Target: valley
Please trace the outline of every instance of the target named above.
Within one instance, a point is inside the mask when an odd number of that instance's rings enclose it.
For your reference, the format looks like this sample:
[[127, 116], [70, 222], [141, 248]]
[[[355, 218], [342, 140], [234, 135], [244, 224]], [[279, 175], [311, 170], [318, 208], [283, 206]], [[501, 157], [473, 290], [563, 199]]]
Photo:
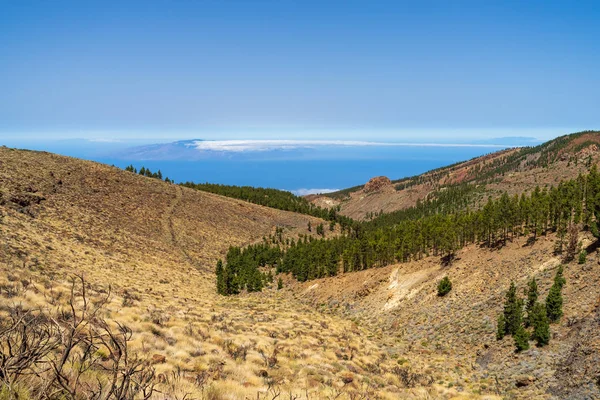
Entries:
[[[0, 314], [5, 328], [19, 308], [52, 315], [68, 308], [73, 294], [82, 296], [81, 277], [93, 303], [104, 305], [98, 315], [115, 329], [120, 323], [131, 331], [130, 349], [153, 374], [154, 389], [149, 398], [196, 399], [396, 399], [597, 398], [600, 394], [600, 330], [600, 256], [590, 227], [595, 218], [590, 209], [589, 219], [571, 217], [578, 227], [574, 240], [587, 257], [564, 262], [563, 317], [551, 326], [550, 344], [516, 353], [512, 337], [496, 340], [497, 316], [502, 313], [505, 294], [513, 281], [521, 296], [531, 276], [537, 278], [541, 300], [546, 298], [564, 254], [555, 253], [562, 232], [550, 229], [551, 222], [532, 239], [529, 220], [494, 247], [479, 238], [437, 253], [427, 249], [384, 264], [344, 272], [340, 261], [333, 276], [324, 277], [320, 271], [305, 281], [295, 279], [291, 271], [276, 271], [282, 265], [259, 265], [260, 274], [273, 274], [260, 291], [221, 296], [217, 292], [216, 263], [225, 259], [231, 247], [243, 249], [265, 243], [288, 250], [292, 243], [339, 240], [358, 231], [351, 219], [377, 221], [375, 214], [405, 210], [428, 198], [438, 198], [453, 185], [473, 185], [467, 206], [477, 211], [489, 197], [500, 199], [500, 194], [519, 195], [588, 173], [598, 159], [599, 133], [589, 132], [560, 138], [535, 148], [507, 150], [402, 181], [375, 180], [372, 184], [346, 193], [308, 198], [326, 210], [339, 207], [339, 214], [302, 207], [293, 213], [283, 200], [276, 208], [265, 200], [248, 201], [174, 184], [105, 165], [47, 153], [0, 148]], [[34, 397], [42, 388], [46, 371], [14, 381], [0, 396]], [[95, 381], [107, 380], [101, 367], [112, 358], [98, 355], [99, 361], [82, 374], [73, 389], [82, 398], [89, 397]], [[437, 283], [447, 275], [452, 283], [451, 292], [438, 297]], [[67, 376], [76, 376], [76, 363], [64, 370]], [[451, 253], [450, 263], [442, 259]]]

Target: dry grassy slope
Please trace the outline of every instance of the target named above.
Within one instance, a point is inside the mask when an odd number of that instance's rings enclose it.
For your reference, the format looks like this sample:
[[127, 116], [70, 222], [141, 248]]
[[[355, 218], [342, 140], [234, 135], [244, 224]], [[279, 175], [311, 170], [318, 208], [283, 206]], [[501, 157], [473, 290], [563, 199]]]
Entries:
[[[387, 347], [372, 334], [369, 326], [359, 326], [339, 316], [324, 314], [295, 300], [293, 291], [269, 289], [262, 293], [226, 298], [214, 294], [214, 262], [232, 245], [243, 245], [259, 240], [281, 225], [288, 237], [307, 232], [307, 222], [319, 223], [316, 219], [179, 187], [103, 165], [45, 153], [0, 148], [0, 308], [17, 303], [30, 307], [54, 307], [64, 303], [68, 295], [68, 277], [83, 272], [92, 288], [102, 292], [112, 289], [112, 300], [104, 316], [109, 320], [122, 322], [132, 328], [134, 335], [133, 349], [149, 359], [156, 356], [156, 368], [161, 375], [160, 398], [233, 399], [274, 397], [265, 393], [270, 381], [287, 397], [291, 391], [305, 398], [349, 398], [361, 395], [382, 398], [448, 396], [456, 392], [441, 386], [406, 388], [393, 368], [398, 365], [393, 356], [396, 350]], [[231, 353], [240, 346], [248, 346], [246, 359], [234, 359]], [[275, 365], [266, 365], [259, 351], [271, 356], [276, 348], [277, 353]]]
[[[418, 176], [425, 179], [424, 183], [414, 185], [402, 190], [396, 190], [393, 184], [374, 192], [367, 192], [363, 189], [350, 193], [348, 197], [342, 200], [334, 199], [324, 196], [313, 196], [309, 198], [315, 204], [324, 207], [340, 206], [342, 214], [357, 219], [364, 219], [367, 213], [376, 213], [382, 210], [386, 213], [414, 206], [418, 200], [424, 199], [434, 190], [445, 185], [465, 182], [478, 183], [477, 169], [484, 165], [500, 161], [514, 154], [519, 149], [509, 149], [497, 152], [436, 171], [428, 172]], [[514, 170], [496, 176], [494, 183], [486, 185], [486, 193], [481, 197], [487, 199], [488, 194], [493, 196], [506, 190], [511, 194], [531, 190], [537, 185], [542, 186], [556, 184], [562, 180], [575, 178], [579, 173], [587, 171], [586, 162], [589, 155], [595, 163], [600, 161], [600, 132], [591, 132], [571, 138], [567, 136], [568, 144], [556, 152], [557, 156], [547, 168], [528, 168], [522, 163]], [[534, 160], [542, 155], [535, 152], [522, 161]], [[546, 145], [550, 147], [553, 141], [549, 141]], [[574, 162], [569, 158], [576, 158], [578, 162]], [[583, 145], [589, 145], [583, 149], [579, 149]]]
[[222, 256], [230, 245], [243, 245], [267, 235], [278, 225], [292, 231], [305, 233], [308, 221], [317, 222], [314, 218], [255, 205], [232, 199], [163, 183], [157, 180], [142, 177], [100, 164], [44, 153], [0, 149], [0, 186], [5, 203], [15, 205], [10, 198], [44, 198], [38, 205], [34, 204], [26, 208], [41, 222], [64, 234], [63, 239], [81, 241], [106, 249], [125, 250], [151, 244], [154, 250], [178, 258], [182, 257], [172, 249], [182, 250], [192, 256], [196, 264], [212, 268], [216, 259]]
[[[499, 342], [495, 341], [496, 319], [502, 308], [504, 294], [513, 279], [522, 290], [531, 275], [537, 278], [542, 299], [546, 297], [559, 261], [552, 253], [555, 237], [550, 235], [530, 245], [519, 239], [501, 249], [492, 251], [469, 246], [458, 253], [458, 260], [448, 267], [442, 267], [439, 258], [429, 257], [423, 260], [299, 284], [294, 287], [300, 300], [336, 315], [342, 315], [374, 328], [377, 336], [396, 341], [396, 348], [409, 362], [427, 366], [433, 372], [448, 376], [452, 384], [468, 391], [487, 388], [512, 398], [600, 398], [600, 254], [594, 251], [583, 266], [573, 262], [565, 268], [564, 315], [560, 323], [552, 326], [552, 341], [548, 347], [515, 354], [512, 339], [508, 338]], [[454, 284], [451, 293], [443, 298], [437, 296], [436, 285], [447, 274]], [[515, 386], [518, 376], [533, 376], [536, 381], [523, 389]], [[590, 243], [590, 238], [582, 235], [582, 243]]]

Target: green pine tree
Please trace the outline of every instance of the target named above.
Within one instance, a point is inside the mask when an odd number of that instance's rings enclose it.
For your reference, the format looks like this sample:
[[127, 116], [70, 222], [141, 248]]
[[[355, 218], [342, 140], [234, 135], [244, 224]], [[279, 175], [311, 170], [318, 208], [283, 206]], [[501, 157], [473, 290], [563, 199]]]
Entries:
[[505, 319], [503, 314], [500, 314], [498, 318], [497, 325], [497, 331], [496, 336], [497, 340], [502, 340], [506, 334], [506, 324]]
[[227, 291], [224, 273], [224, 270], [222, 260], [219, 259], [217, 263], [216, 269], [217, 285], [217, 292], [222, 295], [227, 295]]
[[514, 335], [514, 340], [517, 351], [518, 352], [529, 349], [529, 342], [530, 336], [528, 331], [522, 326], [524, 325], [519, 325]]
[[531, 322], [531, 314], [535, 305], [536, 305], [539, 296], [537, 283], [534, 276], [528, 283], [527, 298], [526, 307], [527, 317], [525, 321], [526, 326], [530, 326]]
[[283, 287], [283, 282], [281, 277], [279, 277], [277, 283], [277, 290], [281, 290]]
[[236, 276], [227, 265], [224, 269], [223, 273], [224, 277], [225, 295], [239, 294], [239, 281]]
[[538, 346], [541, 347], [548, 344], [550, 340], [550, 333], [549, 320], [547, 314], [546, 308], [544, 304], [538, 302], [533, 307], [529, 317], [530, 323], [533, 327], [532, 339], [536, 341]]
[[563, 273], [564, 273], [564, 268], [562, 264], [560, 265], [559, 266], [557, 272], [554, 279], [554, 283], [557, 284], [562, 290], [562, 288], [566, 282], [566, 278], [565, 280]]
[[325, 232], [324, 227], [322, 223], [318, 225], [317, 224], [316, 232], [317, 234], [323, 236], [324, 238]]
[[514, 282], [511, 282], [511, 285], [507, 293], [504, 307], [505, 329], [506, 334], [511, 335], [516, 334], [518, 328], [522, 325], [523, 317], [523, 300], [519, 298], [517, 294], [517, 290]]
[[562, 317], [563, 313], [562, 309], [563, 301], [561, 292], [562, 286], [556, 282], [552, 286], [547, 297], [546, 302], [546, 310], [548, 318], [552, 322], [556, 322]]

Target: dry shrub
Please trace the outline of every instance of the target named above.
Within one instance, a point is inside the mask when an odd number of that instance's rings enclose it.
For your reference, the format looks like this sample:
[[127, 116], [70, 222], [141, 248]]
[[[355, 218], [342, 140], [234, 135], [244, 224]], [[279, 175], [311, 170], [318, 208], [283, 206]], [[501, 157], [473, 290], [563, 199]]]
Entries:
[[23, 388], [27, 388], [27, 397], [31, 399], [107, 399], [131, 400], [135, 398], [149, 399], [154, 391], [154, 369], [129, 351], [128, 345], [132, 336], [131, 330], [125, 326], [117, 323], [115, 329], [100, 317], [109, 299], [110, 292], [98, 299], [92, 299], [88, 294], [83, 275], [72, 279], [70, 294], [67, 307], [51, 312], [44, 310], [25, 310], [18, 306], [7, 307], [7, 316], [0, 320], [0, 383], [3, 396], [13, 399], [21, 398]]
[[405, 387], [409, 388], [413, 388], [417, 386], [427, 386], [433, 383], [434, 380], [433, 377], [423, 374], [413, 372], [407, 367], [394, 366], [391, 372], [398, 377], [400, 381]]
[[249, 347], [248, 345], [237, 345], [231, 340], [227, 340], [223, 342], [223, 349], [235, 360], [240, 360], [245, 361], [248, 353]]

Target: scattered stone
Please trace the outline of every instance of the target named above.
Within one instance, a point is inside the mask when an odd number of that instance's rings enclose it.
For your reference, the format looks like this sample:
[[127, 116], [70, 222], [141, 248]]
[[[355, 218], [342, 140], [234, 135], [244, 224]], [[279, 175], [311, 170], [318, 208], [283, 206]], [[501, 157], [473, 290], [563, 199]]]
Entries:
[[525, 387], [530, 385], [534, 383], [536, 379], [534, 376], [528, 375], [518, 375], [515, 379], [515, 383], [517, 387]]
[[341, 377], [343, 383], [345, 384], [349, 384], [353, 382], [354, 380], [353, 376], [350, 374], [346, 374]]

